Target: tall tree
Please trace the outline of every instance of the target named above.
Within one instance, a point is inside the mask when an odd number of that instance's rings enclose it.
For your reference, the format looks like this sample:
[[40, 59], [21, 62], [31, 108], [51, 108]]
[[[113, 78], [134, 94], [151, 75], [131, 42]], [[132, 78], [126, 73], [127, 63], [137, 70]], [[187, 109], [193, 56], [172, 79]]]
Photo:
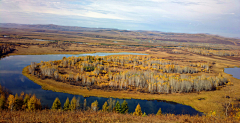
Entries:
[[54, 101], [51, 109], [61, 109], [61, 103], [58, 97], [56, 97]]
[[118, 100], [115, 106], [115, 111], [119, 113], [121, 113], [121, 106], [119, 102]]
[[76, 110], [77, 106], [77, 101], [75, 96], [74, 96], [71, 101], [70, 108], [72, 110]]
[[83, 110], [86, 110], [87, 108], [87, 100], [85, 98], [83, 105]]
[[113, 111], [113, 106], [114, 108], [115, 102], [117, 100], [113, 100], [111, 97], [109, 100], [108, 98], [109, 109], [108, 107], [109, 112]]
[[162, 115], [162, 112], [160, 107], [156, 115]]
[[8, 108], [12, 110], [14, 105], [15, 100], [14, 95], [10, 94], [8, 98]]
[[22, 108], [23, 102], [22, 98], [18, 96], [18, 94], [15, 95], [15, 100], [13, 109], [16, 110], [20, 110]]
[[109, 108], [107, 101], [106, 101], [102, 107], [102, 111], [106, 112], [107, 110], [108, 112], [108, 106]]
[[65, 111], [70, 110], [70, 102], [68, 96], [64, 104], [63, 109]]
[[27, 107], [28, 105], [28, 101], [30, 100], [30, 96], [27, 94], [24, 96], [22, 108], [23, 109], [29, 108]]
[[135, 112], [134, 111], [133, 115], [142, 116], [142, 113], [141, 108], [139, 103], [136, 107]]
[[34, 94], [29, 100], [28, 103], [28, 110], [36, 110], [36, 108], [35, 104], [37, 100]]
[[6, 101], [6, 99], [4, 94], [1, 94], [0, 99], [0, 110], [1, 110], [5, 109]]
[[27, 108], [28, 106], [28, 110], [34, 110], [41, 109], [41, 103], [39, 99], [38, 100], [34, 94], [29, 100], [27, 103], [28, 104]]
[[121, 106], [121, 113], [124, 113], [122, 114], [127, 113], [128, 113], [128, 108], [129, 110], [127, 102], [125, 101], [127, 100], [124, 100]]
[[27, 103], [30, 99], [30, 97], [27, 93], [24, 98], [24, 104], [28, 104]]
[[91, 108], [93, 111], [97, 111], [98, 109], [98, 101], [97, 100], [95, 101], [91, 104]]

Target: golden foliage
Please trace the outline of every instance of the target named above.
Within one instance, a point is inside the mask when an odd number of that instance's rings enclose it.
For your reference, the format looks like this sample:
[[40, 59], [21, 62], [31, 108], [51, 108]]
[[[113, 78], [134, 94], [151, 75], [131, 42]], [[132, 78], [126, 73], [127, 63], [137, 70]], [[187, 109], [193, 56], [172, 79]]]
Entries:
[[142, 116], [143, 114], [141, 110], [140, 104], [139, 103], [136, 107], [135, 112], [132, 114], [138, 116]]

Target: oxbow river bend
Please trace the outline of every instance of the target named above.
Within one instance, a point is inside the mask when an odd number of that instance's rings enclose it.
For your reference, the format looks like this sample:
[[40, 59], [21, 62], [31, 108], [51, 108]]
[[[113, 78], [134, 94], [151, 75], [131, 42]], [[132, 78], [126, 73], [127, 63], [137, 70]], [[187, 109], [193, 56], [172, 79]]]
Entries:
[[[116, 55], [125, 55], [129, 54], [136, 55], [145, 55], [147, 54], [129, 53], [94, 53], [92, 54], [67, 55], [63, 54], [59, 55], [19, 55], [6, 57], [0, 60], [0, 84], [10, 90], [14, 94], [18, 93], [19, 95], [21, 92], [35, 94], [41, 101], [42, 105], [45, 106], [51, 107], [53, 102], [56, 97], [58, 97], [63, 105], [68, 96], [70, 100], [74, 96], [80, 100], [80, 104], [83, 104], [84, 99], [88, 100], [87, 101], [87, 106], [90, 106], [93, 101], [97, 100], [99, 104], [99, 110], [102, 106], [109, 98], [95, 97], [84, 97], [80, 95], [74, 95], [65, 93], [57, 92], [46, 90], [41, 89], [41, 86], [37, 84], [30, 80], [22, 74], [22, 69], [33, 62], [37, 62], [38, 63], [42, 61], [56, 60], [60, 60], [64, 57], [79, 56], [85, 56], [90, 55], [94, 56], [99, 55], [97, 56]], [[139, 103], [142, 109], [142, 111], [148, 114], [156, 114], [159, 108], [162, 108], [162, 113], [183, 114], [197, 115], [201, 115], [202, 113], [197, 111], [189, 106], [171, 102], [152, 100], [151, 101], [135, 99], [126, 99], [129, 107], [129, 112], [134, 112], [136, 106]], [[123, 99], [112, 98], [122, 104]]]

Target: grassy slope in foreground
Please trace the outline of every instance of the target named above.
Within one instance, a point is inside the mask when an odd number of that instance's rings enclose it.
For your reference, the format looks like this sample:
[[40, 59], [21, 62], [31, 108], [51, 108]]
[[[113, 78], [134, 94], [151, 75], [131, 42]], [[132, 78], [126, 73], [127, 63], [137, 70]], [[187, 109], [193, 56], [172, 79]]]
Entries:
[[[138, 93], [129, 93], [125, 91], [121, 91], [121, 93], [118, 92], [120, 91], [113, 91], [109, 92], [101, 90], [95, 89], [89, 91], [89, 90], [85, 89], [81, 89], [81, 87], [77, 86], [70, 85], [65, 83], [54, 81], [56, 80], [47, 79], [43, 80], [27, 73], [27, 67], [25, 67], [22, 73], [31, 80], [38, 84], [42, 86], [42, 89], [55, 91], [58, 92], [62, 92], [72, 94], [87, 96], [91, 96], [104, 97], [109, 98], [107, 97], [122, 98], [129, 99], [133, 98], [136, 99], [157, 100], [163, 100], [176, 102], [182, 104], [188, 105], [199, 111], [206, 113], [210, 112], [211, 111], [215, 111], [221, 113], [223, 113], [222, 108], [222, 102], [226, 101], [226, 99], [222, 96], [226, 95], [227, 91], [227, 90], [230, 86], [225, 87], [220, 90], [203, 92], [200, 92], [200, 94], [195, 93], [191, 93], [179, 94], [180, 93], [172, 94], [163, 94], [157, 95], [159, 94]], [[237, 84], [237, 87], [239, 87], [239, 81], [238, 79], [234, 79], [231, 75], [227, 74], [225, 74], [227, 78], [231, 78], [232, 82]], [[235, 94], [240, 95], [239, 91]], [[220, 69], [219, 68], [219, 72], [224, 70]], [[200, 98], [205, 99], [203, 100], [199, 100]], [[235, 87], [234, 90], [236, 89]]]
[[86, 123], [91, 122], [104, 123], [109, 122], [113, 123], [118, 122], [124, 122], [135, 123], [144, 122], [149, 123], [147, 122], [162, 123], [181, 123], [185, 122], [196, 123], [228, 123], [234, 123], [238, 122], [237, 119], [230, 118], [220, 118], [205, 116], [200, 116], [178, 115], [174, 115], [170, 114], [155, 116], [157, 115], [139, 116], [135, 116], [131, 114], [123, 114], [111, 112], [105, 112], [99, 111], [95, 112], [91, 111], [69, 111], [49, 110], [45, 110], [39, 111], [39, 110], [31, 112], [32, 111], [9, 111], [5, 110], [0, 112], [0, 122], [4, 122], [2, 123], [9, 122], [73, 122], [71, 123], [80, 122]]

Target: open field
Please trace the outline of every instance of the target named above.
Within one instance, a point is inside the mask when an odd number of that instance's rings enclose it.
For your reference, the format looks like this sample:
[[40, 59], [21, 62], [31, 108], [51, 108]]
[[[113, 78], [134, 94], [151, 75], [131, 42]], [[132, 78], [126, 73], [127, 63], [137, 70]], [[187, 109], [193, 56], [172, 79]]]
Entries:
[[133, 123], [144, 122], [153, 122], [170, 123], [187, 122], [196, 123], [194, 122], [203, 123], [211, 122], [224, 123], [235, 123], [239, 122], [236, 119], [232, 118], [221, 118], [213, 116], [199, 116], [179, 115], [175, 115], [169, 114], [157, 116], [156, 115], [140, 116], [134, 116], [131, 114], [124, 114], [108, 112], [104, 112], [100, 111], [96, 112], [90, 111], [58, 111], [48, 110], [45, 110], [41, 111], [37, 111], [33, 112], [25, 111], [1, 111], [0, 114], [0, 122], [14, 122], [18, 123], [19, 122], [84, 122], [104, 122], [102, 123], [109, 122], [129, 122]]
[[[228, 84], [222, 86], [218, 89], [213, 91], [205, 91], [189, 93], [160, 94], [142, 93], [134, 91], [120, 90], [115, 91], [113, 90], [109, 91], [98, 89], [87, 90], [86, 87], [80, 87], [56, 81], [48, 78], [43, 80], [35, 76], [28, 74], [27, 67], [23, 69], [23, 74], [36, 83], [42, 86], [43, 89], [74, 94], [80, 94], [86, 96], [113, 97], [120, 98], [129, 98], [153, 100], [164, 100], [171, 101], [191, 106], [197, 110], [206, 113], [212, 111], [216, 111], [220, 116], [224, 113], [222, 105], [230, 100], [232, 101], [240, 97], [240, 80], [234, 78], [230, 75], [224, 73], [223, 69], [229, 67], [240, 66], [239, 57], [239, 52], [240, 40], [209, 35], [201, 34], [178, 34], [155, 32], [131, 32], [115, 30], [89, 31], [83, 31], [79, 32], [75, 30], [69, 31], [65, 31], [47, 30], [46, 27], [38, 27], [38, 29], [30, 28], [26, 29], [22, 28], [18, 29], [2, 28], [0, 34], [10, 36], [8, 37], [1, 37], [0, 40], [3, 43], [11, 44], [15, 46], [15, 50], [7, 55], [19, 55], [62, 54], [76, 54], [83, 53], [106, 52], [125, 52], [146, 53], [153, 57], [157, 57], [176, 61], [180, 64], [189, 63], [189, 61], [199, 61], [209, 63], [214, 63], [209, 72], [204, 73], [206, 75], [216, 76], [220, 74], [229, 80]], [[193, 47], [198, 48], [205, 47], [219, 50], [227, 50], [236, 54], [233, 56], [220, 56], [217, 54], [212, 54], [210, 51], [210, 55], [200, 54], [177, 47], [182, 46], [185, 48]], [[35, 39], [42, 39], [50, 41], [40, 41]], [[202, 73], [196, 73], [196, 75], [201, 75]]]

